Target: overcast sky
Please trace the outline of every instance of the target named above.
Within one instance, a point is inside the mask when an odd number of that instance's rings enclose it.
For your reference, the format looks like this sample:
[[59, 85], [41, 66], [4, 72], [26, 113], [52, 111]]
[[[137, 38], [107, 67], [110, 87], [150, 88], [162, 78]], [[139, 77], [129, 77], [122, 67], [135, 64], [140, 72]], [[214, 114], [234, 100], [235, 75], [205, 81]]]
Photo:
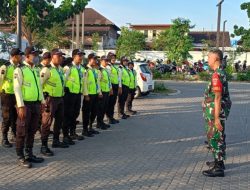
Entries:
[[[127, 23], [136, 24], [167, 24], [171, 23], [171, 20], [178, 17], [187, 18], [191, 20], [192, 24], [196, 25], [195, 30], [216, 30], [217, 26], [217, 9], [216, 5], [219, 0], [152, 0], [154, 1], [146, 0], [91, 0], [87, 6], [95, 9], [103, 15], [119, 26], [123, 26]], [[227, 24], [226, 29], [233, 33], [233, 26], [236, 24], [242, 26], [249, 27], [249, 22], [246, 11], [242, 11], [240, 8], [240, 5], [248, 0], [225, 0], [223, 4], [222, 13], [222, 23], [224, 20], [228, 20]], [[57, 1], [60, 3], [60, 0]]]

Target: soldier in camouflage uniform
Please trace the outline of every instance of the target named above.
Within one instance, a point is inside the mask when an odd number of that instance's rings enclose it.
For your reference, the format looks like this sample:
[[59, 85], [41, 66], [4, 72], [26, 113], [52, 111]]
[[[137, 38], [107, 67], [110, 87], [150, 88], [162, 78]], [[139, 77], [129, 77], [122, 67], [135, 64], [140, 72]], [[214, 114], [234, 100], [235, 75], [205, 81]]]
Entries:
[[223, 57], [223, 53], [219, 50], [212, 50], [209, 54], [208, 59], [210, 68], [213, 70], [211, 77], [211, 81], [209, 82], [208, 86], [205, 91], [205, 95], [203, 105], [203, 112], [206, 124], [205, 126], [208, 142], [214, 157], [214, 161], [205, 163], [211, 168], [209, 170], [203, 171], [203, 175], [211, 177], [216, 177], [218, 176], [223, 177], [225, 168], [223, 160], [225, 160], [226, 156], [225, 149], [226, 149], [225, 136], [225, 121], [229, 115], [231, 104], [230, 96], [229, 95], [228, 84], [225, 72], [220, 67]]

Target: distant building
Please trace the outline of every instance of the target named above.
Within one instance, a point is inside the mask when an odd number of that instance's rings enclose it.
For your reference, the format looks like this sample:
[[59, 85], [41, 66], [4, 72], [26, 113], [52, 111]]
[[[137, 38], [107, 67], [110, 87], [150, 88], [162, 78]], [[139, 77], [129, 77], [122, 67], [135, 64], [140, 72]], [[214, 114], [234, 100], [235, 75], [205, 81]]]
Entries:
[[171, 27], [171, 25], [167, 24], [147, 24], [143, 25], [130, 25], [130, 27], [132, 30], [136, 30], [139, 31], [145, 35], [146, 39], [146, 49], [149, 50], [153, 48], [153, 41], [157, 36], [159, 34], [165, 30]]
[[[134, 24], [130, 25], [131, 30], [136, 30], [141, 32], [145, 34], [146, 38], [146, 45], [147, 45], [146, 49], [151, 50], [152, 50], [153, 46], [153, 40], [158, 37], [156, 36], [165, 30], [170, 28], [172, 26], [169, 24], [153, 24], [137, 25], [133, 25]], [[189, 34], [193, 39], [194, 50], [201, 50], [204, 45], [203, 42], [205, 41], [212, 47], [216, 47], [216, 38], [217, 32], [215, 31], [191, 31]], [[229, 32], [225, 32], [224, 35], [224, 42], [223, 41], [223, 32], [220, 32], [220, 41], [219, 46], [222, 47], [224, 43], [224, 46], [225, 47], [231, 47], [230, 38]]]
[[[215, 31], [192, 31], [188, 34], [193, 38], [193, 42], [195, 50], [199, 50], [203, 48], [204, 44], [203, 43], [205, 40], [210, 46], [211, 47], [216, 47], [216, 42], [217, 32]], [[224, 42], [223, 39], [223, 32], [220, 32], [220, 38], [219, 47], [231, 47], [230, 35], [228, 31], [224, 33]]]
[[[99, 42], [101, 49], [115, 49], [116, 45], [116, 42], [119, 36], [118, 31], [120, 31], [120, 28], [111, 21], [93, 9], [91, 8], [86, 8], [84, 12], [84, 48], [87, 49], [91, 49], [93, 44], [92, 37], [93, 33], [98, 33], [100, 37]], [[67, 32], [69, 38], [71, 39], [72, 33], [72, 24], [74, 20], [74, 31], [75, 35], [74, 36], [76, 35], [76, 15], [73, 19], [69, 19], [65, 22], [68, 27]], [[80, 41], [82, 37], [82, 31], [81, 33], [82, 25], [82, 15], [80, 15]], [[75, 41], [75, 37], [73, 40]]]

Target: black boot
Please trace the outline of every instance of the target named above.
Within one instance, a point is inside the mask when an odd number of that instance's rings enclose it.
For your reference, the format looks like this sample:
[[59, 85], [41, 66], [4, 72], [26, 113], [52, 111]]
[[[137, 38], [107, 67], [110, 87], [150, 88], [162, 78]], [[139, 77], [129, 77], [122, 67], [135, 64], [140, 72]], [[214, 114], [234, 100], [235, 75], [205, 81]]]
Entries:
[[23, 149], [18, 149], [17, 147], [16, 152], [18, 157], [17, 164], [22, 167], [25, 168], [31, 168], [32, 167], [32, 163], [31, 163], [27, 160], [26, 160], [24, 156]]
[[70, 138], [73, 140], [80, 140], [78, 141], [84, 140], [84, 137], [81, 135], [76, 134], [76, 132], [74, 131], [70, 133]]
[[107, 127], [103, 124], [105, 123], [97, 123], [97, 128], [98, 128], [102, 130], [107, 130]]
[[61, 142], [57, 139], [53, 139], [52, 148], [68, 148], [69, 146], [70, 145], [63, 143], [65, 142]]
[[41, 153], [42, 154], [45, 156], [49, 156], [48, 157], [55, 155], [54, 154], [48, 147], [48, 143], [47, 140], [43, 141], [42, 140]]
[[83, 130], [82, 135], [88, 137], [93, 137], [93, 134], [88, 131], [90, 130]]
[[[207, 166], [211, 168], [214, 167], [214, 166], [217, 161], [216, 160], [214, 161], [208, 162], [210, 161], [206, 162], [206, 164]], [[223, 161], [221, 161], [221, 166], [223, 170], [225, 170], [225, 166]]]
[[70, 145], [75, 145], [75, 142], [69, 137], [67, 136], [63, 138], [63, 143]]
[[41, 163], [45, 160], [43, 158], [39, 157], [37, 157], [34, 155], [33, 154], [32, 148], [26, 148], [25, 151], [26, 154], [25, 157], [26, 160], [32, 163]]
[[7, 135], [8, 134], [3, 134], [2, 145], [3, 147], [7, 148], [11, 148], [13, 146], [9, 141]]
[[224, 177], [224, 170], [222, 166], [223, 162], [224, 161], [215, 161], [214, 167], [208, 170], [203, 171], [202, 174], [208, 177]]

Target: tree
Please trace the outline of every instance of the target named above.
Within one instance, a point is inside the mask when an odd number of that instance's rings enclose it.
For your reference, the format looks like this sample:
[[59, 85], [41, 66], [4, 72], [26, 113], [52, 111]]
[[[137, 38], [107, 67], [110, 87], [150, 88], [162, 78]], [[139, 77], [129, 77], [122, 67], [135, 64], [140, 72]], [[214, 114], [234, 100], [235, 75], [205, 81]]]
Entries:
[[42, 32], [38, 33], [37, 34], [34, 38], [34, 39], [36, 42], [35, 46], [46, 48], [47, 50], [51, 50], [54, 48], [56, 48], [68, 46], [70, 45], [70, 41], [66, 38], [65, 39], [66, 33], [66, 26], [63, 24], [55, 24], [52, 28], [48, 29], [45, 29], [45, 32], [41, 33]]
[[99, 45], [98, 42], [99, 44], [99, 40], [100, 38], [99, 33], [96, 32], [92, 34], [92, 48], [95, 52], [96, 51], [99, 49]]
[[190, 29], [194, 27], [190, 25], [190, 20], [183, 19], [181, 18], [177, 18], [172, 21], [172, 26], [159, 34], [154, 44], [156, 49], [159, 49], [165, 51], [166, 55], [170, 60], [175, 61], [179, 64], [180, 64], [187, 59], [192, 57], [189, 52], [192, 49], [193, 45], [192, 41], [193, 42], [192, 38], [188, 35], [190, 31]]
[[[22, 14], [22, 32], [28, 41], [31, 46], [34, 42], [33, 40], [37, 32], [43, 32], [47, 29], [49, 29], [53, 27], [55, 23], [62, 23], [66, 20], [74, 15], [79, 13], [84, 10], [85, 6], [87, 5], [90, 0], [62, 0], [62, 1], [58, 8], [54, 6], [56, 0], [22, 0], [21, 6]], [[10, 22], [16, 25], [17, 18], [16, 17], [16, 6], [17, 0], [1, 0], [0, 7], [0, 19], [6, 22]]]
[[[246, 29], [243, 27], [242, 26], [240, 27], [236, 25], [234, 27], [234, 34], [230, 35], [233, 37], [237, 37], [236, 36], [240, 37], [240, 45], [237, 50], [238, 51], [242, 52], [243, 51], [250, 51], [250, 29]], [[241, 10], [246, 10], [247, 12], [248, 17], [250, 20], [250, 2], [245, 3], [241, 4]]]
[[132, 59], [135, 57], [135, 53], [139, 51], [144, 49], [146, 44], [145, 41], [146, 38], [144, 34], [138, 31], [128, 29], [127, 27], [122, 27], [121, 30], [121, 34], [117, 41], [117, 57], [119, 58], [123, 56], [125, 56], [131, 59]]

